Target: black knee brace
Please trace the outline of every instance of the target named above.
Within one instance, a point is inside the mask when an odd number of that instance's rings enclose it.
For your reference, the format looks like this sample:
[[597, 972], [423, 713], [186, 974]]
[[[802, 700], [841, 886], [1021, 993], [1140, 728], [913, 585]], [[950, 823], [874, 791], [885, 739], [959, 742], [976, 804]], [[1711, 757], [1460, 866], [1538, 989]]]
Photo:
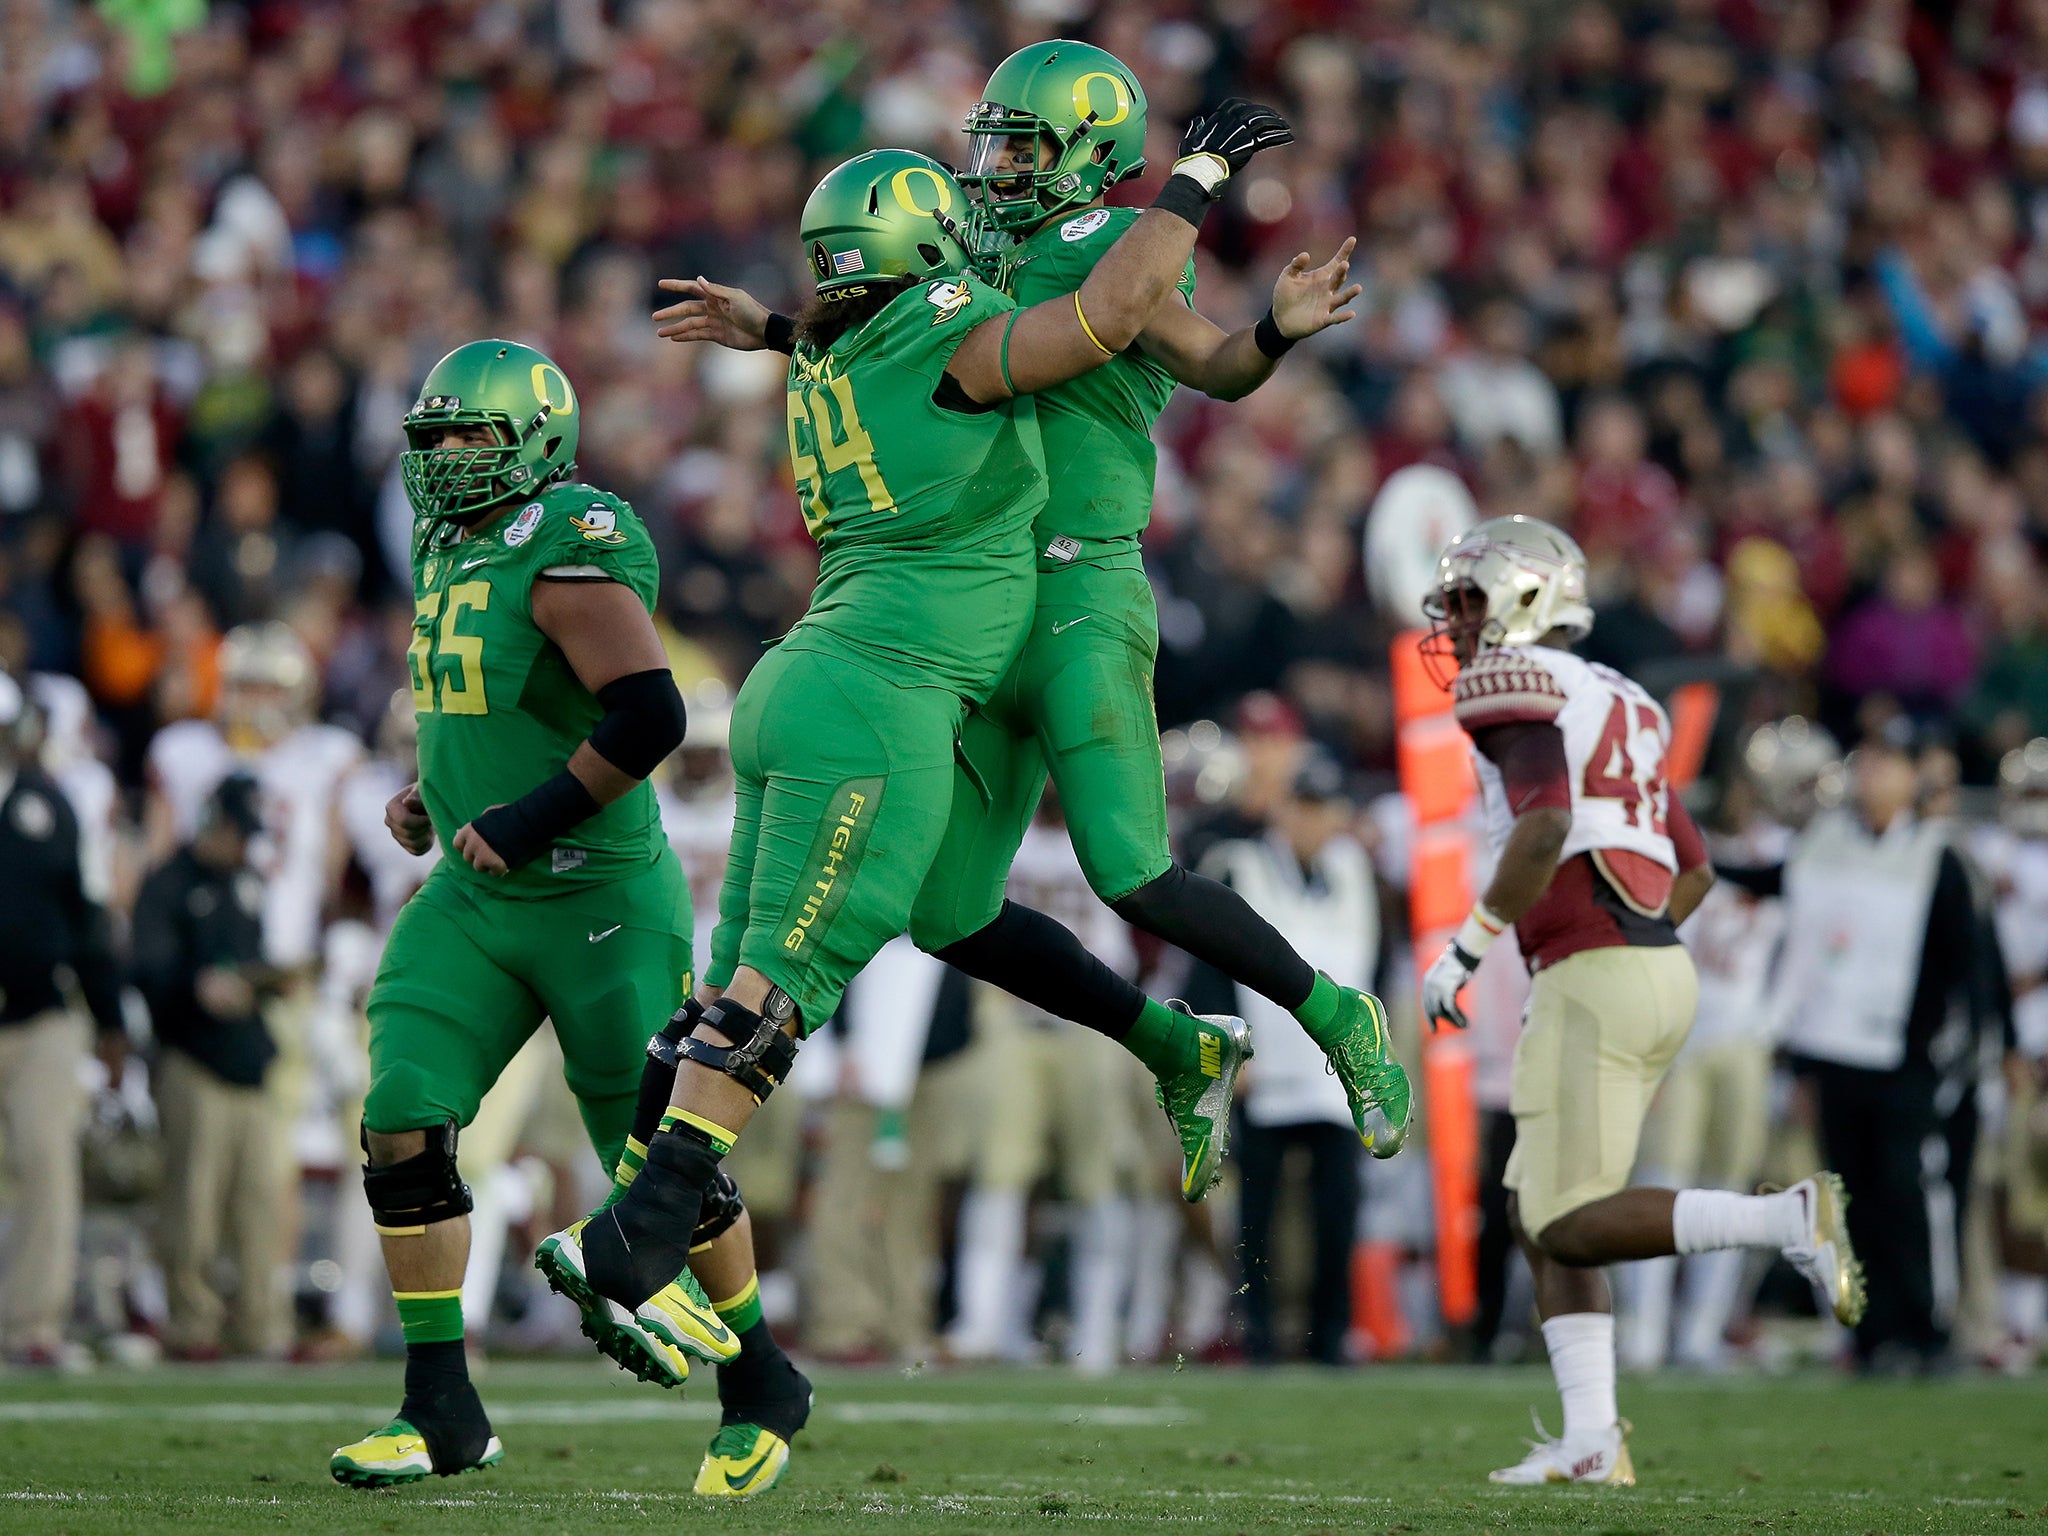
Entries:
[[[452, 1119], [437, 1127], [423, 1128], [428, 1142], [421, 1154], [385, 1165], [364, 1164], [363, 1175], [365, 1193], [379, 1234], [390, 1236], [418, 1235], [429, 1225], [469, 1214], [473, 1208], [472, 1192], [459, 1175], [456, 1156], [458, 1126]], [[365, 1154], [369, 1153], [369, 1133], [365, 1125], [360, 1136]]]
[[692, 1236], [691, 1249], [693, 1253], [709, 1247], [715, 1240], [733, 1227], [745, 1210], [738, 1185], [721, 1167], [704, 1193], [699, 1219]]
[[772, 987], [760, 1014], [724, 998], [706, 1009], [701, 1021], [735, 1043], [721, 1046], [691, 1035], [679, 1041], [678, 1056], [734, 1078], [760, 1103], [785, 1079], [796, 1055], [797, 1043], [782, 1027], [795, 1016], [795, 1003], [779, 988]]
[[649, 1060], [674, 1070], [681, 1058], [679, 1049], [681, 1042], [688, 1038], [704, 1016], [705, 1010], [693, 996], [685, 1001], [662, 1029], [649, 1039], [646, 1050]]

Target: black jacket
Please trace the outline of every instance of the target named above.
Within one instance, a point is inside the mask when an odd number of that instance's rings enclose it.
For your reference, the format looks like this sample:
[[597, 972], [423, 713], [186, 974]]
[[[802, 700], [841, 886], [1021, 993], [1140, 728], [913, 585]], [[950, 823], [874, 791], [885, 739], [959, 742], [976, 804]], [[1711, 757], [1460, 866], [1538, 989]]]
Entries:
[[119, 1032], [121, 1028], [117, 969], [112, 958], [106, 915], [84, 892], [81, 879], [79, 831], [75, 815], [60, 788], [37, 768], [23, 765], [0, 789], [0, 956], [0, 1027], [21, 1023], [65, 1004], [63, 973], [71, 973], [101, 1032]]
[[149, 1005], [155, 1034], [161, 1046], [182, 1051], [225, 1082], [237, 1086], [258, 1087], [277, 1050], [257, 1010], [241, 1018], [211, 1014], [195, 995], [195, 977], [206, 967], [240, 968], [254, 976], [263, 966], [260, 877], [246, 867], [223, 872], [206, 866], [187, 846], [149, 876], [138, 895], [134, 917], [134, 979]]

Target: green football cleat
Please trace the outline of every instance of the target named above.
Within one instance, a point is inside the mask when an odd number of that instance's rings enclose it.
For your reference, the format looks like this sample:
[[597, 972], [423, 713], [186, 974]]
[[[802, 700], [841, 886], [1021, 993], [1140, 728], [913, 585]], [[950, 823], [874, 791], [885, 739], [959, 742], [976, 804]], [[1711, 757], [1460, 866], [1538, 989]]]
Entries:
[[790, 1456], [790, 1445], [775, 1433], [757, 1424], [741, 1423], [722, 1426], [713, 1439], [698, 1472], [693, 1492], [704, 1497], [744, 1498], [773, 1489], [786, 1472]]
[[1182, 1195], [1188, 1203], [1200, 1202], [1219, 1180], [1229, 1144], [1230, 1114], [1237, 1075], [1253, 1054], [1250, 1030], [1243, 1019], [1224, 1015], [1194, 1015], [1185, 1002], [1175, 999], [1165, 1005], [1195, 1021], [1199, 1034], [1197, 1062], [1184, 1070], [1158, 1079], [1154, 1096], [1173, 1122], [1182, 1150]]
[[739, 1354], [740, 1340], [719, 1318], [697, 1280], [687, 1271], [632, 1311], [600, 1294], [588, 1280], [580, 1239], [589, 1217], [542, 1241], [534, 1262], [554, 1291], [571, 1299], [582, 1313], [581, 1331], [607, 1356], [640, 1379], [674, 1389], [688, 1380], [691, 1358], [716, 1364], [728, 1362]]
[[[378, 1488], [412, 1483], [437, 1473], [425, 1441], [410, 1422], [401, 1417], [361, 1440], [337, 1449], [330, 1458], [330, 1473], [337, 1482], [353, 1487]], [[477, 1460], [465, 1466], [447, 1469], [446, 1475], [496, 1466], [505, 1454], [498, 1438], [492, 1435]]]
[[1339, 1025], [1345, 1032], [1324, 1049], [1329, 1068], [1343, 1084], [1360, 1140], [1376, 1159], [1391, 1158], [1402, 1149], [1410, 1125], [1411, 1088], [1407, 1072], [1391, 1055], [1386, 1008], [1376, 996], [1356, 989], [1340, 987]]

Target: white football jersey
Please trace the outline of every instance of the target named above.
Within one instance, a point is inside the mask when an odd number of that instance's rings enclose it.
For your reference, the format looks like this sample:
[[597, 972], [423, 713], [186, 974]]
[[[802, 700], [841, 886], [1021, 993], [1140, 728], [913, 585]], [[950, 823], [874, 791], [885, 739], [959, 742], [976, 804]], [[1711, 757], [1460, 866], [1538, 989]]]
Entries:
[[359, 763], [344, 775], [338, 791], [339, 816], [353, 857], [369, 880], [378, 935], [388, 933], [400, 909], [441, 858], [441, 850], [437, 841], [421, 856], [413, 856], [396, 842], [385, 823], [385, 805], [412, 779], [405, 769], [386, 758], [373, 757]]
[[[1695, 962], [1699, 980], [1699, 1000], [1694, 1031], [1688, 1041], [1688, 1051], [1733, 1038], [1768, 1040], [1779, 1012], [1772, 1005], [1771, 986], [1787, 919], [1781, 898], [1756, 896], [1725, 879], [1712, 887], [1679, 933]], [[1710, 848], [1716, 862], [1746, 866], [1780, 865], [1789, 854], [1791, 833], [1774, 825], [1757, 828], [1744, 837], [1715, 839]]]
[[1972, 852], [1990, 880], [1995, 893], [1995, 923], [2008, 973], [2021, 986], [2030, 981], [2035, 984], [2014, 998], [2014, 1016], [2021, 1049], [2031, 1055], [2048, 1055], [2048, 983], [2040, 979], [2048, 976], [2048, 838], [2020, 837], [2001, 825], [1981, 829], [1972, 842]]
[[719, 903], [736, 813], [735, 796], [730, 792], [706, 798], [681, 798], [657, 787], [657, 807], [665, 835], [683, 867], [692, 900], [695, 921], [694, 952], [699, 972], [709, 962], [711, 936], [717, 922]]
[[[1671, 727], [1662, 706], [1632, 680], [1607, 667], [1547, 646], [1516, 646], [1486, 651], [1460, 670], [1454, 688], [1455, 716], [1469, 734], [1505, 724], [1552, 722], [1563, 734], [1571, 797], [1571, 828], [1559, 858], [1615, 850], [1636, 854], [1675, 874], [1679, 862], [1667, 826], [1669, 791], [1665, 774]], [[1506, 842], [1515, 818], [1500, 770], [1475, 748], [1472, 754], [1481, 788], [1487, 835], [1496, 855]], [[1631, 902], [1637, 894], [1617, 869], [1608, 868], [1609, 881]]]
[[252, 850], [252, 861], [265, 880], [263, 917], [266, 960], [278, 966], [302, 966], [319, 958], [321, 921], [331, 878], [331, 826], [342, 778], [365, 756], [361, 741], [345, 728], [317, 723], [302, 725], [274, 744], [242, 760], [211, 722], [183, 721], [165, 727], [153, 738], [148, 755], [149, 776], [171, 809], [176, 834], [181, 843], [195, 834], [205, 802], [222, 780], [239, 765], [252, 775], [259, 786], [265, 831]]

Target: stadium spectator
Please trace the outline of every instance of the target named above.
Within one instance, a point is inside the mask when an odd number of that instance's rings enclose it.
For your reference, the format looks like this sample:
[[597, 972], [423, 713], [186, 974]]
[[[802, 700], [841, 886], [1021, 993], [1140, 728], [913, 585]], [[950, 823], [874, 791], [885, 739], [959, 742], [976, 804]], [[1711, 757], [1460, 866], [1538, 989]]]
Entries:
[[[249, 864], [250, 843], [262, 828], [255, 780], [238, 772], [225, 777], [207, 799], [197, 834], [146, 880], [136, 900], [134, 978], [148, 1005], [159, 1048], [154, 1087], [166, 1140], [166, 1192], [160, 1231], [170, 1300], [165, 1345], [176, 1358], [211, 1359], [227, 1349], [258, 1356], [276, 1356], [288, 1345], [281, 1273], [286, 1161], [277, 1106], [265, 1085], [278, 1049], [263, 1019], [263, 1004], [277, 989], [278, 975], [263, 963], [262, 881]], [[236, 1276], [232, 1319], [212, 1271], [224, 1251], [233, 1253]]]

